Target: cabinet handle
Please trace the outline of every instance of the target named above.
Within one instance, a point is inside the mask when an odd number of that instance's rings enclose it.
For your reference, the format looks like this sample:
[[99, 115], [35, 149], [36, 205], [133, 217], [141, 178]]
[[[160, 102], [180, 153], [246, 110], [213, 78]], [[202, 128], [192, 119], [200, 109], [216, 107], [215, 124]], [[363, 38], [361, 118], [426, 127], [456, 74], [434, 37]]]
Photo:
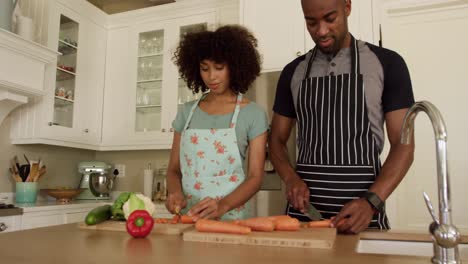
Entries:
[[85, 128], [87, 129], [84, 129], [84, 132], [87, 133], [89, 132], [89, 129]]
[[174, 129], [172, 128], [170, 128], [170, 132], [174, 132]]
[[162, 132], [166, 132], [166, 129], [164, 128], [161, 129]]
[[7, 225], [3, 224], [5, 223], [0, 223], [0, 232], [2, 232], [6, 230], [8, 228]]
[[297, 51], [296, 54], [297, 57], [301, 56], [303, 54], [299, 51]]
[[48, 122], [48, 126], [53, 126], [53, 122]]

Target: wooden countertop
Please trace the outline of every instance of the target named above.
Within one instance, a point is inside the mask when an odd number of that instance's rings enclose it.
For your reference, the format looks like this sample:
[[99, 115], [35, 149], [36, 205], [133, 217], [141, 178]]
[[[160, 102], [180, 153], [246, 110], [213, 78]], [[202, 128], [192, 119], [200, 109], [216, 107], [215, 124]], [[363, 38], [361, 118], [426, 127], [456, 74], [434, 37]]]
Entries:
[[[62, 263], [78, 264], [89, 263], [172, 263], [191, 263], [215, 264], [244, 263], [266, 263], [270, 264], [297, 263], [357, 263], [361, 264], [370, 263], [430, 263], [428, 257], [420, 257], [364, 254], [356, 253], [355, 249], [359, 240], [359, 235], [338, 235], [333, 249], [325, 249], [283, 248], [277, 247], [253, 246], [192, 242], [184, 242], [180, 236], [168, 235], [151, 235], [145, 239], [134, 239], [124, 232], [100, 231], [79, 229], [77, 224], [64, 225], [0, 234], [0, 259], [2, 263], [14, 264], [18, 263], [39, 264]], [[378, 234], [389, 237], [391, 233], [382, 232], [372, 232], [370, 236], [377, 240]], [[361, 236], [369, 236], [367, 232]]]

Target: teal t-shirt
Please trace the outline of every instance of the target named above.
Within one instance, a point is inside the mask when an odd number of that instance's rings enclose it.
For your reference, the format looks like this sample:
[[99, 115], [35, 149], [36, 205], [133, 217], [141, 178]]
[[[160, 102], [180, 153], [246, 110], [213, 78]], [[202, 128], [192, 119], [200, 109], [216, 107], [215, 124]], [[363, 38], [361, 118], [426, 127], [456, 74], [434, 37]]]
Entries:
[[[267, 131], [269, 126], [266, 113], [260, 106], [253, 102], [250, 102], [241, 108], [239, 113], [235, 130], [236, 130], [237, 143], [242, 159], [245, 160], [246, 152], [250, 141], [260, 135]], [[190, 122], [189, 128], [198, 129], [208, 129], [213, 128], [218, 129], [225, 128], [229, 128], [231, 121], [234, 112], [223, 115], [211, 115], [205, 112], [197, 106]], [[195, 100], [184, 104], [181, 110], [179, 110], [175, 119], [172, 124], [173, 128], [178, 132], [181, 133], [191, 110], [193, 106], [197, 101]]]

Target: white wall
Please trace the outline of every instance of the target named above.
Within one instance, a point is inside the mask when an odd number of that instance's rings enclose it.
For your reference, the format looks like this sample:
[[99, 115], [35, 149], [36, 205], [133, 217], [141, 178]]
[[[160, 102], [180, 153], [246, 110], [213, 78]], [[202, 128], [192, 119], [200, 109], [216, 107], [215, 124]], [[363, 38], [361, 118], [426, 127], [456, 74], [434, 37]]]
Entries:
[[[468, 37], [466, 30], [468, 23], [468, 4], [454, 1], [445, 1], [441, 4], [436, 1], [425, 1], [427, 5], [404, 4], [405, 0], [385, 7], [389, 10], [382, 15], [383, 37], [383, 45], [400, 53], [405, 59], [408, 65], [412, 79], [414, 92], [416, 101], [427, 100], [436, 105], [443, 115], [448, 131], [448, 151], [450, 182], [451, 186], [453, 221], [465, 235], [468, 231], [468, 208], [466, 195], [468, 163], [467, 161], [468, 147], [466, 136], [468, 129], [468, 105], [465, 100], [468, 96], [468, 84], [466, 63], [468, 59]], [[388, 204], [389, 216], [394, 229], [414, 229], [427, 230], [430, 218], [423, 200], [422, 191], [428, 192], [435, 207], [438, 205], [437, 188], [435, 145], [434, 134], [429, 119], [421, 112], [415, 123], [416, 152], [413, 166], [402, 183], [391, 197]], [[431, 7], [430, 2], [437, 3]]]

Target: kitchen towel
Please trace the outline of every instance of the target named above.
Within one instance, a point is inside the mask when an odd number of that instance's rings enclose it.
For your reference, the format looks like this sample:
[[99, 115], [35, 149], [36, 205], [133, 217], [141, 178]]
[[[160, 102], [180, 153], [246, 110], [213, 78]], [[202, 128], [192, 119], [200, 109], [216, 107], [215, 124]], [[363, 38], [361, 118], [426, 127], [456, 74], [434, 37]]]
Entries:
[[150, 198], [152, 198], [153, 197], [152, 192], [153, 188], [154, 172], [152, 169], [145, 169], [144, 172], [144, 195]]

